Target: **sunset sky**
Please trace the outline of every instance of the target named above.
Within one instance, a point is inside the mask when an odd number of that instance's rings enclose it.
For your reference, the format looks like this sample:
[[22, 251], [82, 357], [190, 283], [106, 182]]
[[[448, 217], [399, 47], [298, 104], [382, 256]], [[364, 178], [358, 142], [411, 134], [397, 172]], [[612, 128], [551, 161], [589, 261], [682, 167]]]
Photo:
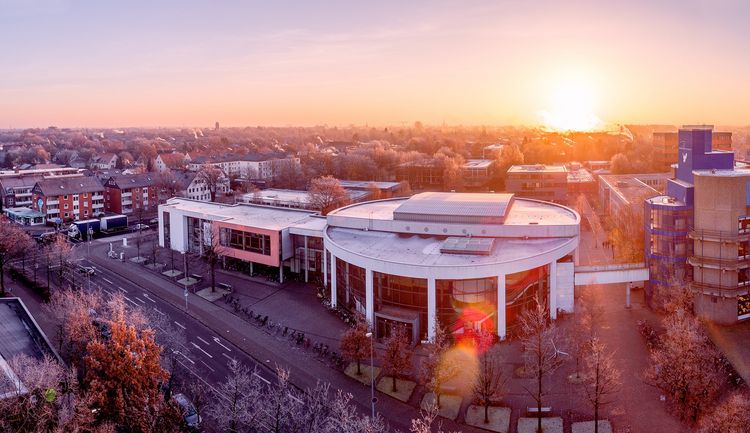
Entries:
[[567, 111], [567, 99], [584, 98], [594, 115], [606, 122], [750, 124], [750, 2], [741, 0], [667, 1], [296, 1], [84, 1], [0, 0], [0, 128], [43, 126], [206, 126], [218, 121], [227, 126], [341, 124], [397, 125], [414, 122], [460, 124], [538, 124], [550, 110]]

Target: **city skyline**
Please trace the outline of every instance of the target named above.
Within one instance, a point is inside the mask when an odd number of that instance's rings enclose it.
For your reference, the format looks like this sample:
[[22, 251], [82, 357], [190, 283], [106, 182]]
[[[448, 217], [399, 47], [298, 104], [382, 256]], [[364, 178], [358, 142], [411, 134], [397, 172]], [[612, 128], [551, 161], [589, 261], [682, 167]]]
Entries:
[[449, 2], [363, 5], [334, 2], [323, 5], [293, 2], [272, 5], [258, 2], [184, 5], [177, 3], [109, 5], [61, 0], [26, 2], [4, 0], [0, 44], [6, 57], [0, 79], [0, 127], [86, 126], [109, 127], [212, 125], [217, 119], [224, 126], [267, 125], [400, 125], [421, 121], [426, 124], [556, 125], [561, 128], [586, 129], [600, 123], [711, 123], [740, 126], [749, 123], [742, 109], [750, 90], [745, 84], [750, 62], [738, 55], [750, 33], [741, 22], [750, 7], [738, 1], [642, 2], [617, 3], [588, 1], [527, 3], [511, 1], [496, 3], [468, 2], [458, 9]]

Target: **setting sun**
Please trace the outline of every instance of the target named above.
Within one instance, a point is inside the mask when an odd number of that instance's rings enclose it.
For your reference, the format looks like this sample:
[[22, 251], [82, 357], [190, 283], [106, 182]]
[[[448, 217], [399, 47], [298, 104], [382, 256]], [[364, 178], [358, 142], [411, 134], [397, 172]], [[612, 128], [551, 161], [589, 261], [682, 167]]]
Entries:
[[584, 82], [579, 79], [558, 84], [550, 95], [549, 104], [550, 108], [541, 112], [543, 125], [550, 129], [558, 131], [587, 131], [597, 129], [602, 125], [602, 121], [594, 113], [594, 97], [591, 88]]

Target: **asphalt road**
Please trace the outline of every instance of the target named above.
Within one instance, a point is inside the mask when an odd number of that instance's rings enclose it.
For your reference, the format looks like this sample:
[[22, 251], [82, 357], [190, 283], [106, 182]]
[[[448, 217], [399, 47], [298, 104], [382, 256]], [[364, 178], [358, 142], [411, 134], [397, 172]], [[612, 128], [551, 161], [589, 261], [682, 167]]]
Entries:
[[236, 359], [251, 369], [257, 366], [260, 377], [267, 382], [272, 379], [267, 370], [263, 370], [250, 356], [187, 314], [181, 309], [175, 307], [144, 288], [117, 274], [104, 271], [85, 257], [78, 262], [84, 266], [92, 266], [98, 270], [90, 278], [90, 286], [85, 275], [79, 274], [84, 283], [83, 287], [99, 288], [106, 294], [111, 295], [117, 292], [122, 293], [125, 300], [131, 307], [140, 309], [150, 315], [156, 314], [169, 322], [174, 330], [184, 333], [184, 342], [178, 350], [180, 364], [198, 378], [212, 387], [226, 379], [228, 372], [227, 362], [231, 359]]

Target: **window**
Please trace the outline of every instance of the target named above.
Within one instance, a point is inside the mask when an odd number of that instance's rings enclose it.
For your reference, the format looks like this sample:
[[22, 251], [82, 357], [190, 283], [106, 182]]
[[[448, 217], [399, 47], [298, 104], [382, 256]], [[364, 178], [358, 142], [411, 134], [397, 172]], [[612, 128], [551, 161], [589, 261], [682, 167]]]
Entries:
[[68, 200], [68, 195], [64, 195], [63, 198], [64, 200]]
[[231, 248], [269, 256], [272, 255], [270, 251], [271, 247], [270, 236], [261, 234], [225, 228], [222, 228], [220, 232], [220, 244]]
[[68, 203], [65, 203], [64, 205], [64, 209], [68, 209], [69, 206]]
[[83, 193], [83, 197], [86, 198], [88, 197], [88, 193]]

